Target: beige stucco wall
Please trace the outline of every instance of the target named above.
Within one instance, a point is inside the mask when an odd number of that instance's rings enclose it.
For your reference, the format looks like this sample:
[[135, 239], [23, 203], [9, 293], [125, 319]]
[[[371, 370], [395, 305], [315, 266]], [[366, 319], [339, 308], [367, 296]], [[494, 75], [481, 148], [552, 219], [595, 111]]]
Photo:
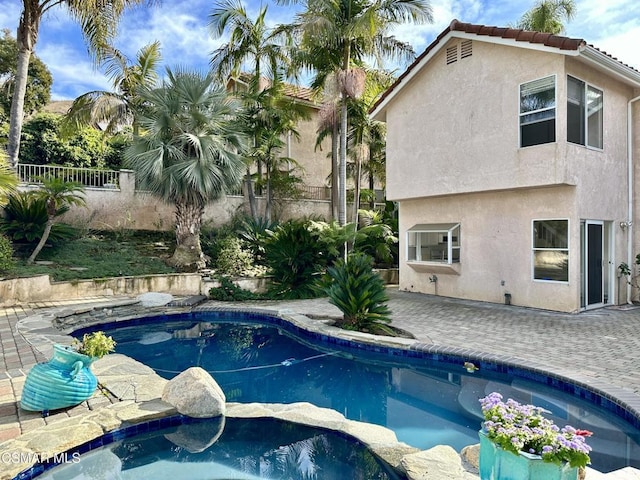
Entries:
[[[580, 310], [580, 220], [601, 220], [612, 233], [609, 258], [605, 258], [605, 268], [613, 285], [608, 301], [615, 303], [626, 302], [624, 283], [615, 278], [617, 264], [627, 260], [627, 232], [618, 226], [628, 215], [627, 146], [627, 103], [635, 94], [631, 88], [565, 55], [474, 41], [472, 56], [446, 66], [444, 51], [458, 41], [453, 39], [395, 95], [386, 107], [387, 135], [387, 194], [389, 199], [400, 201], [400, 289], [494, 302], [504, 302], [504, 293], [511, 293], [513, 304], [571, 312]], [[566, 142], [566, 77], [568, 73], [604, 91], [604, 149], [600, 151]], [[550, 75], [556, 75], [556, 142], [519, 149], [519, 84]], [[568, 283], [532, 281], [531, 223], [532, 219], [568, 218], [570, 222], [570, 278]], [[409, 266], [406, 262], [406, 230], [415, 224], [461, 222], [461, 263], [445, 268], [426, 264]], [[639, 206], [636, 201], [635, 224], [640, 225]], [[634, 121], [637, 139], [640, 123], [638, 114]], [[428, 281], [435, 272], [438, 282]], [[640, 158], [640, 148], [635, 147], [636, 158]], [[640, 252], [637, 231], [635, 248]]]
[[[112, 189], [87, 188], [85, 192], [86, 208], [73, 207], [61, 220], [80, 228], [89, 228], [99, 230], [118, 230], [125, 229], [148, 230], [172, 230], [175, 224], [174, 207], [148, 193], [135, 190], [134, 172], [123, 170], [120, 174], [120, 189]], [[284, 221], [293, 218], [316, 216], [330, 219], [331, 211], [329, 201], [303, 199], [275, 201], [272, 212], [279, 220]], [[224, 196], [218, 200], [206, 206], [203, 218], [204, 223], [217, 227], [227, 224], [237, 213], [249, 211], [243, 196]], [[265, 198], [257, 198], [258, 211], [263, 213], [265, 206]], [[19, 187], [24, 190], [28, 190], [38, 188], [32, 185]]]
[[[532, 219], [573, 218], [575, 214], [574, 195], [575, 187], [564, 186], [553, 188], [495, 192], [403, 201], [400, 209], [401, 253], [399, 289], [469, 299], [478, 299], [491, 302], [504, 303], [504, 293], [512, 294], [512, 304], [562, 311], [576, 311], [579, 307], [579, 270], [570, 267], [568, 283], [532, 281]], [[417, 224], [442, 222], [460, 223], [460, 263], [449, 268], [438, 265], [406, 263], [406, 230]], [[569, 259], [571, 265], [575, 265], [579, 260], [580, 231], [579, 224], [570, 220]], [[428, 280], [435, 273], [438, 281], [434, 283]]]
[[[291, 135], [287, 138], [288, 149], [289, 153], [283, 151], [283, 155], [287, 155], [294, 159], [299, 165], [298, 169], [294, 169], [294, 173], [302, 178], [306, 185], [315, 186], [329, 186], [327, 179], [331, 172], [331, 158], [327, 156], [331, 151], [331, 142], [330, 137], [324, 140], [321, 145], [322, 148], [315, 149], [318, 125], [318, 111], [314, 110], [311, 119], [299, 121], [296, 126], [298, 137]], [[292, 169], [296, 166], [292, 165]]]

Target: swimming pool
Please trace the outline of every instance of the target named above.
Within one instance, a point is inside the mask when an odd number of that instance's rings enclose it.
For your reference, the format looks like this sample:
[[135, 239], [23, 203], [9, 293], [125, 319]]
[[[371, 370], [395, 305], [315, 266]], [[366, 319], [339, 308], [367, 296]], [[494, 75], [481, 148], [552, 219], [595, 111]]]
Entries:
[[381, 346], [365, 345], [301, 329], [276, 316], [260, 313], [229, 311], [201, 312], [150, 317], [100, 326], [118, 342], [117, 350], [150, 366], [168, 379], [191, 366], [200, 366], [210, 372], [226, 393], [227, 401], [281, 403], [304, 401], [339, 411], [348, 418], [383, 425], [395, 431], [399, 440], [422, 449], [441, 444], [452, 445], [456, 450], [478, 442], [477, 432], [481, 421], [478, 399], [495, 390], [520, 402], [536, 404], [552, 411], [551, 418], [559, 425], [569, 424], [595, 431], [589, 442], [593, 448], [592, 467], [604, 472], [628, 466], [640, 467], [640, 430], [617, 416], [594, 405], [594, 394], [578, 387], [572, 390], [583, 399], [566, 393], [567, 385], [558, 380], [520, 369], [486, 367], [472, 373], [462, 368], [463, 358]]

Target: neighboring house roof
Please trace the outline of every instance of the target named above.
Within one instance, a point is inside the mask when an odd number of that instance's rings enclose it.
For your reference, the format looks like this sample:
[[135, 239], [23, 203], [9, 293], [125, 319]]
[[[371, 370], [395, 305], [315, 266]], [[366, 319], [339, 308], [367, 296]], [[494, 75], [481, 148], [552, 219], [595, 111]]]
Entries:
[[[304, 101], [317, 107], [317, 103], [314, 98], [315, 91], [309, 88], [288, 83], [284, 83], [284, 94], [289, 97]], [[251, 79], [251, 74], [247, 73], [242, 73], [236, 78], [229, 78], [228, 82], [235, 81], [247, 86]], [[266, 77], [261, 77], [261, 83], [265, 86], [269, 85], [270, 81]]]
[[598, 69], [607, 72], [625, 83], [640, 89], [640, 71], [620, 61], [616, 58], [589, 44], [585, 40], [538, 32], [529, 31], [515, 28], [490, 26], [460, 22], [455, 18], [450, 24], [416, 59], [388, 90], [383, 94], [370, 111], [371, 115], [375, 118], [382, 114], [388, 103], [416, 73], [420, 71], [437, 52], [452, 38], [464, 38], [532, 49], [541, 50], [578, 57]]
[[63, 100], [61, 101], [52, 101], [43, 108], [43, 111], [62, 115], [66, 114], [70, 108], [73, 102], [72, 100]]

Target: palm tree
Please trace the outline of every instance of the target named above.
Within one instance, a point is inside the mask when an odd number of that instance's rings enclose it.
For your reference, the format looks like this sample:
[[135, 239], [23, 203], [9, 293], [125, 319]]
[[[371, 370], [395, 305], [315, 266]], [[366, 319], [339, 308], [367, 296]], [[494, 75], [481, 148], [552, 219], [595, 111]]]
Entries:
[[202, 268], [205, 264], [200, 242], [200, 231], [204, 209], [206, 205], [240, 184], [244, 165], [240, 153], [244, 146], [242, 137], [236, 133], [235, 118], [239, 109], [237, 103], [228, 97], [224, 88], [217, 85], [212, 74], [182, 71], [174, 72], [168, 69], [166, 79], [160, 87], [155, 89], [141, 88], [138, 93], [147, 107], [139, 119], [142, 135], [135, 138], [125, 154], [125, 158], [141, 179], [144, 187], [160, 198], [176, 206], [176, 248], [170, 261], [172, 265], [182, 269]]
[[65, 116], [65, 125], [75, 127], [90, 125], [97, 128], [103, 127], [106, 133], [116, 133], [125, 125], [133, 125], [133, 134], [137, 136], [139, 132], [136, 115], [144, 107], [137, 94], [137, 88], [142, 87], [152, 88], [158, 81], [157, 68], [161, 60], [160, 49], [160, 43], [156, 41], [141, 48], [137, 55], [136, 63], [131, 64], [124, 54], [116, 49], [108, 47], [105, 52], [106, 73], [111, 79], [116, 92], [104, 91], [94, 91], [88, 92], [75, 99], [69, 111]]
[[54, 224], [55, 218], [60, 214], [60, 210], [69, 208], [71, 206], [85, 206], [86, 202], [83, 196], [84, 191], [84, 187], [78, 183], [74, 182], [69, 182], [57, 177], [46, 177], [41, 179], [43, 183], [42, 186], [31, 194], [35, 199], [39, 199], [45, 203], [47, 212], [47, 221], [41, 238], [26, 263], [33, 264], [37, 256], [45, 245]]
[[517, 27], [522, 29], [540, 32], [550, 33], [556, 35], [564, 32], [563, 18], [570, 22], [574, 18], [576, 10], [575, 0], [539, 0], [532, 9], [526, 12], [518, 22]]
[[[250, 63], [247, 67], [252, 70], [252, 78], [249, 84], [250, 95], [259, 95], [264, 86], [261, 81], [264, 74], [272, 86], [279, 81], [281, 71], [287, 70], [290, 63], [287, 53], [287, 49], [283, 47], [283, 36], [279, 29], [270, 28], [266, 21], [267, 6], [261, 7], [255, 20], [250, 18], [240, 0], [223, 0], [215, 5], [209, 17], [209, 26], [212, 37], [216, 39], [221, 37], [225, 31], [229, 30], [230, 41], [214, 51], [211, 62], [212, 69], [218, 76], [221, 81], [225, 81], [228, 76], [238, 78], [245, 63]], [[250, 170], [250, 165], [247, 165], [245, 178], [246, 184], [246, 192], [252, 217], [258, 217]], [[258, 163], [258, 174], [260, 177], [262, 164]], [[253, 145], [258, 146], [258, 140], [254, 137]]]
[[8, 145], [9, 162], [13, 169], [17, 165], [22, 127], [24, 116], [24, 102], [28, 77], [29, 60], [35, 48], [38, 36], [40, 23], [44, 15], [53, 8], [61, 5], [66, 7], [71, 17], [77, 20], [80, 25], [85, 40], [96, 61], [102, 61], [105, 49], [116, 35], [119, 21], [122, 15], [127, 8], [142, 4], [153, 4], [154, 0], [23, 0], [23, 7], [17, 32], [18, 52], [15, 88], [12, 101]]
[[316, 52], [325, 64], [323, 70], [324, 76], [328, 77], [330, 72], [334, 73], [340, 95], [340, 143], [339, 166], [339, 225], [346, 225], [346, 175], [348, 108], [348, 99], [359, 97], [363, 84], [364, 77], [361, 67], [369, 56], [379, 60], [385, 57], [400, 59], [412, 59], [414, 55], [412, 48], [407, 44], [400, 42], [388, 34], [391, 27], [409, 21], [419, 23], [432, 21], [431, 8], [427, 0], [304, 0], [304, 10], [297, 15], [292, 28], [300, 36], [302, 48], [311, 52]]
[[218, 3], [209, 16], [209, 25], [211, 34], [214, 39], [220, 38], [228, 28], [231, 40], [214, 51], [211, 62], [212, 69], [216, 72], [220, 79], [225, 80], [227, 76], [238, 77], [244, 64], [249, 61], [248, 68], [252, 69], [253, 75], [259, 79], [263, 76], [273, 81], [278, 73], [286, 69], [290, 62], [283, 42], [286, 38], [279, 29], [270, 28], [266, 23], [267, 6], [261, 7], [255, 20], [250, 19], [240, 0], [223, 0]]
[[348, 143], [352, 147], [350, 153], [354, 160], [355, 165], [354, 172], [354, 202], [353, 223], [358, 227], [358, 216], [362, 173], [366, 168], [369, 178], [369, 187], [373, 192], [376, 173], [384, 169], [386, 137], [386, 125], [382, 122], [372, 120], [368, 114], [369, 109], [373, 106], [380, 96], [393, 82], [392, 74], [382, 70], [368, 70], [362, 97], [351, 101], [349, 105], [350, 128], [348, 134]]

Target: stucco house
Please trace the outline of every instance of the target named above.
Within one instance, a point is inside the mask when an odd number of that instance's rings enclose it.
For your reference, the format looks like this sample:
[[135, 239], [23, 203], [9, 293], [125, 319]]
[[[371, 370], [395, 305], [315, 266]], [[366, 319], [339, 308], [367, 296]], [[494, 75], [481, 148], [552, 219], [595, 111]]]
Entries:
[[399, 202], [400, 222], [400, 288], [404, 290], [569, 312], [629, 302], [637, 296], [637, 288], [629, 286], [617, 267], [623, 262], [633, 266], [640, 247], [640, 72], [580, 39], [520, 30], [464, 23], [454, 20], [399, 78], [372, 109], [373, 118], [387, 122], [387, 199]]

